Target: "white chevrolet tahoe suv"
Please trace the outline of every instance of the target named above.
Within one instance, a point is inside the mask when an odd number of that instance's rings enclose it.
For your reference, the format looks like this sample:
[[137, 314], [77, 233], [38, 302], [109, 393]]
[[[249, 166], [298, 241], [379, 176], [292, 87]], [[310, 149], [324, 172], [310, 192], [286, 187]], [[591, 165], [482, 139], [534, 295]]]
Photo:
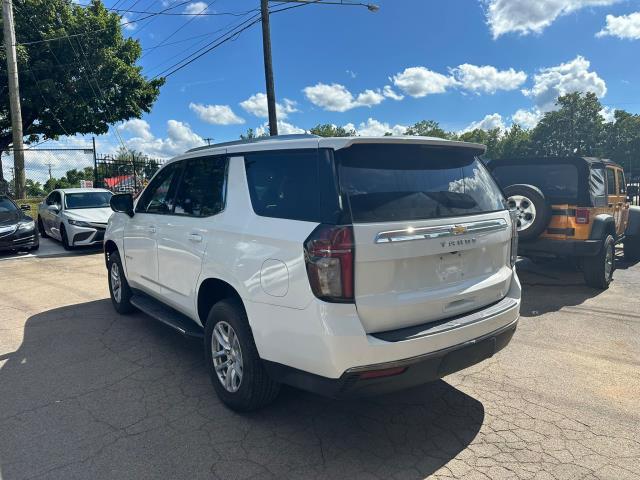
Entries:
[[282, 383], [334, 397], [382, 393], [425, 383], [480, 362], [509, 344], [519, 317], [521, 289], [514, 267], [518, 236], [500, 189], [477, 156], [484, 152], [484, 146], [423, 137], [321, 138], [309, 135], [295, 135], [226, 143], [195, 149], [169, 162], [157, 173], [135, 203], [128, 193], [111, 197], [113, 211], [105, 236], [105, 252], [112, 303], [120, 314], [138, 309], [187, 335], [203, 337], [207, 365], [215, 390], [223, 402], [235, 410], [246, 411], [261, 407], [275, 398]]

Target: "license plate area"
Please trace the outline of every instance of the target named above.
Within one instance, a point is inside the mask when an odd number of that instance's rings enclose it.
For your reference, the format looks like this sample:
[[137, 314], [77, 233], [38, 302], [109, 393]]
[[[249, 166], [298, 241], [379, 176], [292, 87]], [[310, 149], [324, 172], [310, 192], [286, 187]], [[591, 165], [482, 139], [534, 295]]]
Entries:
[[436, 271], [440, 281], [443, 284], [449, 284], [458, 282], [464, 279], [465, 252], [459, 251], [457, 252], [444, 253], [439, 256], [438, 265]]

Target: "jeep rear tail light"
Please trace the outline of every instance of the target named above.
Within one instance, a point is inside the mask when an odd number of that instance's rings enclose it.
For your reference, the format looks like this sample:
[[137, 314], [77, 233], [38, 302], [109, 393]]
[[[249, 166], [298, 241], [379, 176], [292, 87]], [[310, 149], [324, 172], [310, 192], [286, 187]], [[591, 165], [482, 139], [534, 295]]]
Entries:
[[341, 226], [319, 225], [306, 240], [304, 245], [306, 268], [312, 291], [316, 297], [329, 302], [354, 302], [354, 241], [353, 230], [351, 226]]
[[576, 210], [576, 223], [579, 224], [589, 224], [590, 217], [590, 213], [589, 209], [580, 208]]

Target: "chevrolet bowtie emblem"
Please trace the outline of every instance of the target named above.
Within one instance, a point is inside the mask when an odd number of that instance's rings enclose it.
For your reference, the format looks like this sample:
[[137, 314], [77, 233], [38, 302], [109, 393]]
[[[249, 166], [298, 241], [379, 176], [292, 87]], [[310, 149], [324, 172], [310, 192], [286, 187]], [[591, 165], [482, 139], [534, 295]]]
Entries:
[[467, 233], [467, 227], [466, 227], [462, 225], [454, 225], [450, 230], [450, 232], [454, 235], [463, 235], [461, 234]]

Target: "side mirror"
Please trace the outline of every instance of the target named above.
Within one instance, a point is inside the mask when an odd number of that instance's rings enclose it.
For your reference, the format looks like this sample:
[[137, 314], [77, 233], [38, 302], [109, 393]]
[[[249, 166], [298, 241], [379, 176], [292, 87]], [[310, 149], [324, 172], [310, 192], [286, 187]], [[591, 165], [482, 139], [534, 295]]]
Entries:
[[134, 213], [133, 204], [133, 198], [131, 194], [125, 193], [127, 194], [116, 194], [111, 197], [110, 202], [110, 207], [114, 212], [123, 213], [127, 214], [129, 217], [133, 217]]
[[60, 206], [56, 204], [52, 204], [47, 207], [48, 210], [56, 214], [60, 212]]
[[31, 206], [28, 204], [21, 204], [20, 207], [21, 210], [24, 211], [31, 211]]

